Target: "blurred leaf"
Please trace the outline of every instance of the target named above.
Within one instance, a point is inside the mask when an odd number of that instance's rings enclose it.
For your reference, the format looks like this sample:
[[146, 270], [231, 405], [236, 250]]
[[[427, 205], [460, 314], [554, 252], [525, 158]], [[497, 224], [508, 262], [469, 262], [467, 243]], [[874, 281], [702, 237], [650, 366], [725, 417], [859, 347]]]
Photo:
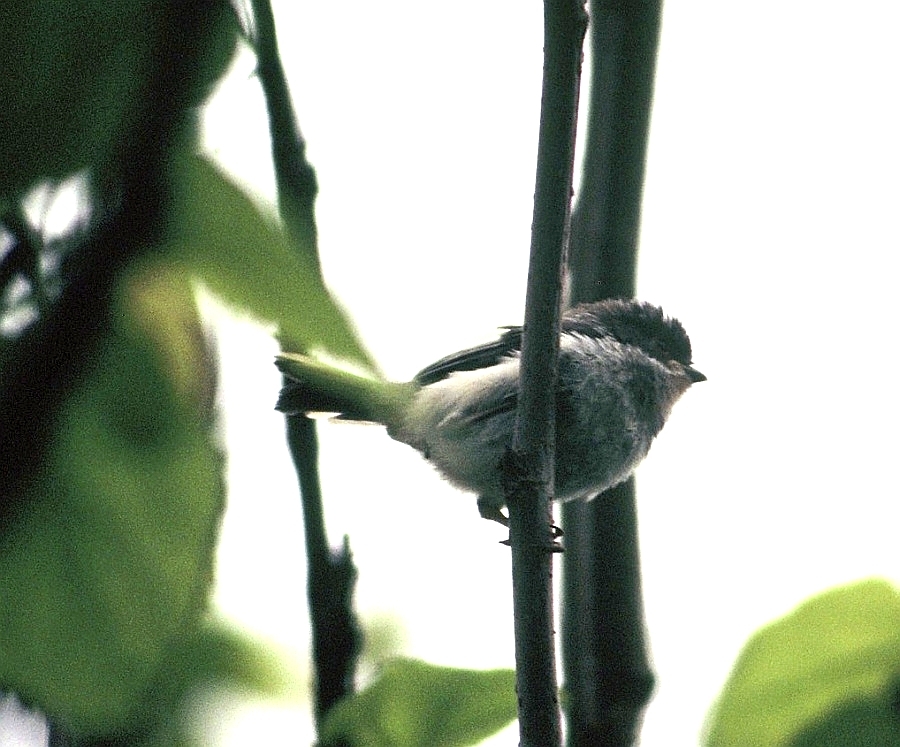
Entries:
[[[179, 3], [148, 0], [5, 0], [0, 5], [0, 38], [3, 42], [0, 88], [0, 203], [13, 198], [41, 179], [61, 178], [88, 166], [105, 164], [122, 137], [139, 123], [149, 78], [158, 62], [155, 49]], [[219, 0], [214, 7], [215, 23], [204, 23], [203, 37], [195, 41], [201, 48], [200, 63], [191, 67], [195, 79], [186, 100], [178, 103], [185, 108], [200, 102], [225, 69], [236, 46], [238, 24], [229, 2]], [[179, 26], [171, 31], [185, 33]]]
[[295, 694], [300, 681], [299, 673], [289, 670], [282, 659], [264, 645], [220, 620], [213, 619], [181, 638], [168, 654], [168, 664], [164, 667], [167, 681], [159, 684], [161, 688], [167, 688], [181, 698], [190, 690], [202, 685], [217, 684], [251, 691], [261, 695], [280, 697]]
[[44, 462], [17, 504], [27, 507], [4, 530], [0, 546], [0, 687], [17, 692], [77, 734], [98, 734], [127, 729], [141, 714], [149, 687], [160, 675], [159, 665], [171, 646], [197, 625], [211, 583], [215, 541], [224, 499], [223, 465], [213, 430], [208, 391], [215, 374], [204, 368], [209, 360], [186, 277], [139, 266], [120, 283], [116, 305], [117, 312], [80, 380], [60, 410]]
[[[893, 695], [895, 679], [900, 671], [900, 593], [885, 581], [869, 580], [824, 593], [804, 603], [791, 614], [756, 633], [745, 646], [714, 709], [705, 743], [710, 747], [744, 747], [812, 744], [799, 735], [821, 734], [820, 729], [830, 729], [829, 723], [840, 725], [869, 711], [872, 703], [882, 703], [878, 711], [884, 711]], [[827, 740], [816, 744], [845, 744]]]
[[217, 619], [209, 619], [171, 644], [160, 667], [159, 677], [149, 690], [139, 718], [135, 719], [129, 732], [118, 731], [105, 736], [116, 744], [127, 744], [133, 747], [201, 747], [208, 744], [202, 731], [198, 731], [198, 718], [204, 710], [204, 704], [215, 703], [217, 694], [224, 691], [272, 697], [297, 696], [301, 678], [297, 672], [288, 671], [282, 659], [264, 645]]
[[380, 663], [390, 658], [397, 657], [407, 646], [407, 634], [402, 619], [393, 613], [376, 613], [365, 616], [363, 623], [363, 649], [360, 657], [361, 661], [375, 670]]
[[507, 669], [480, 671], [440, 667], [409, 659], [396, 659], [386, 664], [377, 680], [362, 692], [338, 704], [327, 716], [321, 730], [320, 744], [334, 744], [344, 739], [359, 747], [459, 747], [476, 744], [507, 725], [516, 717], [515, 673]]
[[161, 669], [161, 676], [152, 689], [143, 714], [145, 720], [140, 732], [129, 741], [137, 747], [169, 747], [173, 745], [195, 745], [191, 696], [205, 690], [215, 692], [218, 688], [253, 692], [259, 695], [274, 697], [297, 695], [300, 679], [298, 673], [288, 671], [279, 657], [263, 645], [219, 620], [212, 619], [178, 640], [169, 650]]
[[176, 189], [177, 216], [168, 239], [169, 254], [173, 261], [184, 263], [186, 272], [199, 279], [219, 298], [263, 323], [277, 324], [280, 338], [305, 349], [320, 349], [335, 357], [345, 359], [374, 370], [374, 366], [346, 317], [330, 296], [310, 258], [316, 256], [314, 251], [295, 251], [284, 231], [262, 213], [245, 194], [206, 160], [191, 158], [182, 163]]
[[867, 699], [841, 705], [820, 720], [810, 725], [789, 742], [792, 747], [895, 747], [900, 744], [900, 723], [895, 698]]

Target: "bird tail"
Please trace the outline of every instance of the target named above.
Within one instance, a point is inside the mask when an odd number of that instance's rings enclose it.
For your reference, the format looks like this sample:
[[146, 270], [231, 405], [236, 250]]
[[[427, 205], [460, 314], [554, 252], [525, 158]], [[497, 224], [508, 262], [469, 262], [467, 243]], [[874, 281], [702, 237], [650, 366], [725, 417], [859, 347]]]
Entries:
[[302, 354], [284, 353], [276, 357], [276, 366], [288, 378], [280, 393], [275, 409], [287, 414], [336, 413], [339, 419], [378, 423], [389, 425], [395, 422], [412, 395], [413, 385], [396, 383], [355, 374]]

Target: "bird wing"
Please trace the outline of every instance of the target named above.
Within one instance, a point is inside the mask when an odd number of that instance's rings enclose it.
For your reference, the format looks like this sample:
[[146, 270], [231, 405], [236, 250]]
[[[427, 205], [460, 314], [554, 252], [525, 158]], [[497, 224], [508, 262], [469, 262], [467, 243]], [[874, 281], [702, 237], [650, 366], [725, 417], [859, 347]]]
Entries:
[[498, 340], [458, 352], [443, 358], [428, 366], [414, 376], [414, 381], [422, 387], [445, 379], [452, 373], [462, 371], [471, 371], [489, 367], [498, 364], [507, 356], [519, 352], [521, 348], [522, 327], [508, 327]]
[[[414, 381], [423, 386], [437, 382], [458, 371], [469, 371], [496, 365], [505, 357], [521, 351], [523, 329], [520, 325], [500, 328], [505, 330], [498, 340], [458, 352], [441, 359], [423, 369], [415, 376]], [[610, 336], [609, 330], [599, 324], [595, 313], [589, 304], [566, 311], [561, 318], [561, 332], [578, 334], [587, 337], [603, 337]]]
[[518, 403], [518, 391], [513, 391], [506, 395], [491, 406], [477, 411], [469, 412], [466, 413], [459, 419], [468, 426], [485, 422], [495, 417], [515, 411]]

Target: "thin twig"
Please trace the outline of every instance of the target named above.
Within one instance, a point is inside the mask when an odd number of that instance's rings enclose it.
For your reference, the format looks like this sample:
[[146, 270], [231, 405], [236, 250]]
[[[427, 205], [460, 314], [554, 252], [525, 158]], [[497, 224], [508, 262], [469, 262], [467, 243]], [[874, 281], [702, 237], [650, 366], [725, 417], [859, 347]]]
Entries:
[[286, 419], [288, 443], [300, 484], [301, 489], [308, 567], [307, 590], [310, 610], [315, 684], [314, 712], [317, 725], [321, 724], [328, 711], [339, 701], [353, 692], [356, 664], [361, 642], [361, 633], [353, 608], [353, 593], [357, 576], [347, 538], [339, 550], [330, 549], [325, 528], [318, 468], [318, 446], [314, 421], [304, 416], [291, 416]]
[[318, 191], [316, 172], [306, 158], [306, 145], [297, 121], [279, 51], [274, 18], [270, 0], [251, 0], [254, 15], [255, 39], [259, 78], [264, 92], [269, 119], [272, 147], [272, 153], [277, 185], [280, 215], [295, 241], [297, 250], [309, 256], [321, 277], [314, 206]]
[[14, 244], [0, 262], [0, 291], [5, 290], [12, 277], [18, 272], [29, 281], [31, 295], [40, 315], [47, 315], [49, 308], [49, 300], [40, 266], [40, 254], [44, 245], [43, 238], [29, 223], [21, 204], [14, 204], [2, 218], [3, 225], [13, 236]]
[[[562, 642], [565, 688], [568, 695], [568, 744], [572, 747], [625, 747], [636, 742], [642, 715], [651, 695], [654, 680], [648, 657], [643, 616], [634, 482], [632, 478], [593, 501], [566, 503], [561, 510], [567, 550], [563, 562], [563, 601]], [[590, 0], [592, 67], [585, 154], [580, 191], [573, 213], [569, 264], [571, 303], [634, 295], [641, 198], [661, 10], [661, 0]]]
[[587, 20], [583, 4], [573, 0], [546, 0], [544, 7], [544, 66], [534, 211], [523, 342], [517, 425], [507, 477], [513, 478], [506, 494], [510, 517], [520, 739], [521, 747], [553, 747], [561, 742], [554, 654], [551, 575], [553, 538], [549, 510], [549, 501], [553, 482], [555, 386], [559, 339], [559, 312], [563, 259], [568, 230], [582, 46]]
[[[287, 439], [300, 485], [308, 566], [307, 589], [311, 620], [315, 691], [315, 718], [319, 726], [329, 710], [339, 701], [353, 692], [356, 663], [361, 645], [361, 632], [352, 604], [357, 574], [346, 537], [341, 549], [331, 550], [327, 538], [318, 469], [318, 443], [315, 422], [302, 415], [286, 417]], [[267, 105], [281, 217], [298, 251], [304, 253], [320, 274], [314, 206], [318, 189], [315, 171], [306, 159], [305, 143], [298, 126], [278, 48], [274, 18], [269, 0], [252, 0], [255, 44], [259, 75]]]

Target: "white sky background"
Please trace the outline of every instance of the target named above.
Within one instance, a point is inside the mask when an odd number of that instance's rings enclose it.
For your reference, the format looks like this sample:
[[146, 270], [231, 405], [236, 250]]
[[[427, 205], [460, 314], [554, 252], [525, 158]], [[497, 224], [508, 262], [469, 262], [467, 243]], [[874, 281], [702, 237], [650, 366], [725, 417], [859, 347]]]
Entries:
[[[695, 745], [704, 717], [744, 640], [758, 627], [826, 587], [868, 576], [900, 577], [896, 537], [898, 518], [895, 286], [900, 192], [898, 6], [887, 0], [857, 2], [680, 0], [665, 6], [641, 235], [639, 295], [682, 320], [691, 336], [697, 365], [710, 379], [685, 396], [637, 475], [648, 632], [659, 684], [643, 730], [643, 747]], [[325, 276], [388, 375], [403, 379], [447, 352], [490, 339], [498, 326], [521, 322], [529, 241], [540, 86], [541, 12], [540, 2], [283, 2], [275, 2], [280, 41], [300, 122], [321, 185], [317, 211]], [[321, 430], [326, 515], [333, 544], [347, 532], [360, 572], [357, 599], [363, 617], [389, 615], [403, 621], [407, 653], [440, 664], [486, 668], [513, 665], [509, 561], [502, 528], [478, 518], [474, 497], [451, 490], [419, 456], [373, 427], [325, 425]], [[278, 415], [272, 409], [279, 381], [268, 336], [247, 323], [232, 321], [220, 325], [225, 423], [230, 453], [230, 502], [222, 536], [216, 603], [223, 612], [305, 662], [308, 628], [299, 501]], [[207, 148], [263, 201], [273, 197], [265, 114], [250, 55], [244, 56], [208, 111]], [[305, 704], [293, 709], [231, 710], [210, 717], [225, 746], [303, 744], [312, 740]], [[489, 744], [517, 745], [514, 728]]]

